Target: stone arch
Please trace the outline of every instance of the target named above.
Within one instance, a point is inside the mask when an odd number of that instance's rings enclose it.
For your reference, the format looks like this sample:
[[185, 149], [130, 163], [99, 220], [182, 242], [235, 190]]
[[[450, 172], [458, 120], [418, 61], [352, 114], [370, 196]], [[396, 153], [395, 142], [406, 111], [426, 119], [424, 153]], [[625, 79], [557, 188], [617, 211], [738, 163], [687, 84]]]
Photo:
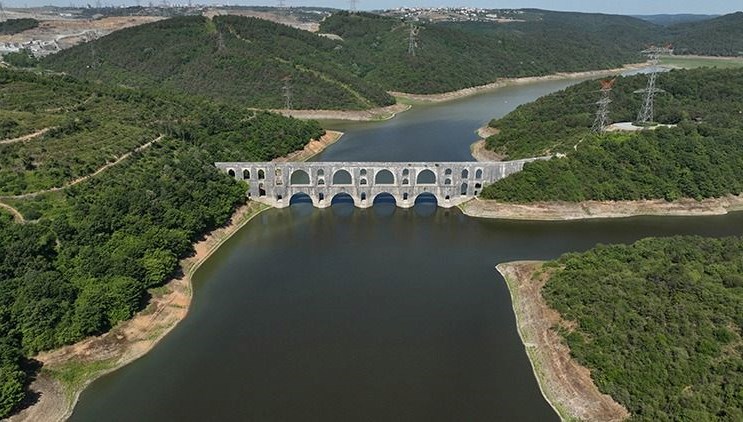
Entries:
[[403, 178], [402, 185], [409, 185], [409, 180], [410, 179], [406, 178], [404, 180]]
[[450, 195], [446, 195], [445, 197], [445, 201], [450, 201]]
[[478, 168], [475, 172], [475, 179], [482, 179], [483, 171], [483, 170]]
[[318, 193], [318, 201], [322, 203], [325, 199], [325, 194], [323, 192], [319, 192], [321, 193]]
[[340, 192], [333, 196], [331, 200], [331, 205], [340, 204], [349, 204], [347, 203], [353, 204], [354, 202], [353, 197], [349, 194], [344, 192]]
[[452, 182], [451, 178], [448, 178], [446, 179], [444, 184], [447, 185], [451, 185], [452, 183]]
[[229, 176], [234, 178], [236, 174], [234, 169], [228, 169], [228, 172], [227, 172]]
[[396, 204], [397, 202], [396, 198], [391, 194], [387, 192], [383, 192], [378, 194], [374, 197], [373, 204]]
[[367, 200], [367, 196], [366, 192], [362, 192], [360, 195], [360, 197], [361, 201], [365, 201]]
[[322, 169], [318, 169], [317, 172], [317, 177], [323, 177], [324, 175], [324, 170]]
[[258, 187], [259, 193], [259, 197], [265, 197], [266, 195], [266, 191], [263, 183], [259, 183]]
[[360, 176], [366, 176], [367, 174], [367, 170], [365, 169], [361, 169], [360, 172]]
[[403, 192], [403, 200], [406, 201], [408, 200], [409, 195], [406, 191], [404, 194]]
[[243, 179], [245, 180], [249, 180], [250, 178], [250, 170], [248, 169], [243, 169]]
[[325, 185], [325, 180], [323, 179], [319, 179], [317, 183], [320, 187], [321, 186]]
[[416, 205], [421, 204], [436, 204], [439, 202], [438, 201], [435, 195], [429, 192], [421, 192], [415, 199], [415, 203]]
[[447, 176], [451, 176], [452, 174], [452, 170], [451, 168], [447, 168], [444, 173]]
[[264, 180], [266, 178], [265, 174], [265, 170], [263, 169], [259, 169], [258, 172], [258, 180]]
[[333, 185], [350, 185], [354, 182], [351, 175], [346, 169], [337, 170], [333, 175], [332, 181]]
[[420, 185], [421, 184], [436, 184], [436, 175], [431, 169], [426, 169], [420, 172], [419, 172], [416, 178], [416, 184]]
[[374, 185], [391, 185], [395, 184], [395, 179], [393, 173], [386, 169], [384, 169], [377, 172], [374, 179]]
[[461, 177], [464, 179], [467, 179], [469, 176], [469, 170], [467, 169], [463, 169], [461, 173]]
[[360, 185], [367, 185], [368, 183], [367, 179], [365, 178], [361, 178], [360, 183]]
[[474, 189], [478, 189], [482, 188], [482, 184], [480, 183], [476, 183], [474, 187], [476, 188]]
[[312, 203], [312, 200], [308, 194], [301, 192], [299, 192], [294, 194], [290, 197], [289, 202], [290, 205]]
[[402, 174], [403, 177], [409, 176], [410, 174], [410, 173], [409, 169], [403, 169]]
[[460, 188], [460, 194], [461, 196], [465, 196], [467, 195], [468, 185], [467, 183], [462, 183], [461, 187]]
[[292, 172], [290, 178], [290, 185], [310, 185], [310, 176], [306, 171], [301, 169], [297, 169]]

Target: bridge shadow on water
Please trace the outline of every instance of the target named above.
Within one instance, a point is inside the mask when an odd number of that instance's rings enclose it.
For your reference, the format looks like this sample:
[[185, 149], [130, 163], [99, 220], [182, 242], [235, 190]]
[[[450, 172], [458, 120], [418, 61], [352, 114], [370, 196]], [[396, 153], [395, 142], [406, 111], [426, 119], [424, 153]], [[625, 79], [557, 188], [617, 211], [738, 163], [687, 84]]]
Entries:
[[[352, 216], [356, 213], [366, 213], [371, 212], [377, 217], [391, 217], [398, 212], [411, 212], [420, 217], [430, 217], [434, 215], [438, 208], [436, 197], [431, 194], [423, 194], [416, 198], [414, 206], [407, 210], [398, 207], [397, 202], [393, 195], [386, 193], [381, 193], [374, 198], [372, 202], [372, 206], [367, 209], [357, 208], [352, 197], [347, 194], [339, 194], [332, 198], [330, 209], [334, 216], [344, 218], [348, 218]], [[321, 210], [313, 206], [312, 198], [305, 194], [296, 194], [290, 198], [290, 208], [292, 215], [299, 217], [306, 217], [311, 215], [316, 211], [321, 212]]]

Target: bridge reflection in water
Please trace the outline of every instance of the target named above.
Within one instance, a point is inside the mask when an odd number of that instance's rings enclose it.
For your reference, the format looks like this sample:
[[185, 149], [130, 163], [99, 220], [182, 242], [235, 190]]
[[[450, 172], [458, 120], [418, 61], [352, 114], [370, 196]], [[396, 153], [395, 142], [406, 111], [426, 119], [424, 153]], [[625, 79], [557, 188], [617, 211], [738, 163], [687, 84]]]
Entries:
[[433, 197], [438, 205], [445, 208], [456, 206], [476, 196], [484, 186], [522, 170], [525, 163], [546, 158], [541, 157], [513, 161], [493, 162], [221, 162], [215, 163], [216, 167], [237, 179], [246, 181], [249, 185], [247, 193], [249, 198], [278, 208], [289, 206], [293, 196], [307, 195], [315, 207], [323, 208], [331, 205], [334, 198], [348, 195], [356, 207], [364, 208], [372, 206], [375, 201], [395, 202], [398, 207], [411, 208], [419, 197]]

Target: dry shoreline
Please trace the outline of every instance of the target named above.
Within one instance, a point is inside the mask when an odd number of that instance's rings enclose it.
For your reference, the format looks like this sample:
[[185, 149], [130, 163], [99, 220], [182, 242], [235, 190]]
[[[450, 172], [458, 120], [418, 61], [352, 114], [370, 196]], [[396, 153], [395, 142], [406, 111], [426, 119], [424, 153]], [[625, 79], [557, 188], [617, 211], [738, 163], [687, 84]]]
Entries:
[[638, 63], [634, 64], [628, 64], [620, 68], [601, 70], [577, 72], [562, 72], [548, 75], [540, 76], [517, 78], [502, 78], [492, 83], [439, 94], [415, 94], [391, 91], [388, 94], [407, 100], [416, 102], [433, 103], [442, 102], [462, 98], [508, 86], [527, 84], [537, 82], [570, 79], [577, 79], [587, 77], [595, 77], [608, 76], [630, 70], [640, 69], [647, 66], [647, 63]]
[[587, 201], [579, 203], [559, 202], [539, 202], [526, 204], [504, 203], [493, 200], [482, 200], [477, 198], [459, 206], [463, 213], [472, 217], [497, 219], [543, 221], [556, 221], [613, 218], [623, 218], [641, 216], [703, 216], [724, 215], [730, 212], [743, 211], [743, 195], [734, 196], [730, 195], [725, 197], [706, 199], [699, 201], [692, 199], [682, 199], [670, 202], [662, 200], [624, 201]]
[[337, 120], [360, 121], [380, 121], [392, 119], [399, 113], [409, 110], [412, 107], [408, 104], [397, 103], [392, 105], [365, 110], [294, 110], [280, 109], [268, 110], [288, 117], [292, 117], [300, 119], [317, 120]]
[[[77, 343], [41, 353], [33, 358], [43, 364], [42, 370], [31, 383], [30, 390], [40, 395], [36, 402], [8, 418], [9, 422], [54, 422], [66, 420], [72, 413], [80, 395], [87, 386], [101, 376], [114, 371], [143, 356], [148, 352], [186, 317], [192, 300], [192, 278], [200, 266], [226, 241], [256, 216], [270, 207], [256, 202], [249, 202], [235, 210], [227, 225], [214, 230], [194, 245], [195, 254], [180, 261], [182, 275], [153, 290], [149, 304], [131, 319], [124, 321], [106, 333], [85, 339]], [[306, 160], [341, 138], [343, 132], [328, 131], [319, 140], [310, 140], [304, 149], [276, 160]]]
[[506, 281], [511, 297], [512, 305], [517, 322], [518, 333], [523, 343], [542, 394], [562, 420], [619, 421], [629, 418], [629, 412], [609, 395], [601, 393], [591, 377], [589, 369], [577, 363], [570, 355], [570, 350], [553, 327], [558, 325], [569, 329], [570, 323], [563, 320], [557, 312], [549, 307], [541, 295], [541, 290], [549, 278], [549, 273], [542, 270], [542, 262], [524, 262], [502, 263], [496, 267]]

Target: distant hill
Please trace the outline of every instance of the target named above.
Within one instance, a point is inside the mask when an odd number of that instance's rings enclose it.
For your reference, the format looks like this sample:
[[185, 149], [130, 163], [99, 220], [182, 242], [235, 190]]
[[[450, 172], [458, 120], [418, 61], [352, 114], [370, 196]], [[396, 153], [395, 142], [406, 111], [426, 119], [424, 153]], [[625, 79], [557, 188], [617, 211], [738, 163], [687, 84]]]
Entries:
[[167, 89], [259, 108], [281, 108], [285, 107], [284, 86], [290, 84], [293, 109], [364, 109], [391, 104], [395, 101], [380, 88], [365, 82], [333, 62], [333, 53], [342, 43], [314, 34], [264, 20], [234, 16], [219, 16], [209, 19], [198, 15], [174, 18], [119, 31], [92, 42], [77, 46], [42, 60], [43, 66], [75, 76], [93, 80], [100, 80], [131, 86]]
[[687, 14], [658, 14], [656, 15], [634, 15], [633, 17], [647, 21], [662, 26], [668, 26], [682, 23], [702, 21], [712, 19], [720, 15]]
[[39, 25], [39, 21], [35, 19], [27, 18], [21, 19], [9, 19], [0, 23], [0, 35], [11, 35], [35, 28]]
[[352, 14], [341, 12], [333, 15], [321, 23], [320, 32], [336, 34], [344, 39], [343, 48], [338, 51], [338, 59], [361, 77], [391, 90], [419, 93], [435, 93], [459, 89], [492, 82], [498, 78], [532, 76], [563, 72], [611, 68], [643, 60], [638, 51], [642, 46], [655, 40], [657, 26], [635, 18], [620, 16], [552, 12], [527, 10], [535, 18], [527, 22], [500, 24], [485, 22], [453, 22], [421, 25], [416, 40], [415, 57], [408, 53], [410, 27], [399, 19], [364, 13]]
[[743, 12], [735, 13], [708, 20], [674, 25], [669, 27], [668, 31], [675, 48], [676, 54], [693, 54], [723, 56], [743, 56]]

